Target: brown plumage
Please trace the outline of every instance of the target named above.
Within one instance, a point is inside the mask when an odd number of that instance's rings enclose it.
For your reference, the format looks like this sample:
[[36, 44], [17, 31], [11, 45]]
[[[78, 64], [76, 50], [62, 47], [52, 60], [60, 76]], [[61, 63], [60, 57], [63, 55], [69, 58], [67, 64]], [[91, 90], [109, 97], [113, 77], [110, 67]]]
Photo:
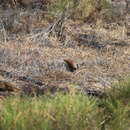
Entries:
[[77, 69], [76, 65], [73, 60], [69, 59], [64, 59], [64, 63], [65, 62], [67, 66], [66, 65], [67, 69], [71, 72], [73, 72]]

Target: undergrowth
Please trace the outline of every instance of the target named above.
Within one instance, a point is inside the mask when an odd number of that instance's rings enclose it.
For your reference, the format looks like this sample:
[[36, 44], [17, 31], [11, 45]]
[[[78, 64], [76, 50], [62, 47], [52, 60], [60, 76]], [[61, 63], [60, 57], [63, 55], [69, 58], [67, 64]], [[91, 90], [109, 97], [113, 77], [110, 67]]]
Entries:
[[122, 130], [126, 130], [130, 128], [129, 122], [130, 118], [130, 113], [129, 109], [130, 105], [128, 101], [130, 97], [130, 79], [126, 80], [128, 81], [123, 81], [118, 84], [114, 85], [112, 90], [108, 92], [107, 97], [101, 99], [89, 96], [87, 96], [80, 94], [64, 94], [58, 93], [52, 96], [45, 96], [30, 98], [32, 97], [21, 97], [23, 98], [17, 97], [10, 97], [1, 102], [0, 109], [0, 130], [30, 130], [28, 129], [35, 130], [107, 130], [117, 130], [115, 129]]

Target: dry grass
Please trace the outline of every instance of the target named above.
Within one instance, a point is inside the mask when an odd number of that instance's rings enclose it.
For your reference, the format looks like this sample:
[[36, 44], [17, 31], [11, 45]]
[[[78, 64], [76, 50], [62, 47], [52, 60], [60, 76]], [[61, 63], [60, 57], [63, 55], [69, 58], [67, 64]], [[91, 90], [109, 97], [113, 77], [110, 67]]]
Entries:
[[[29, 29], [31, 27], [30, 33], [21, 32], [16, 34], [8, 32], [6, 29], [2, 28], [1, 32], [4, 37], [1, 41], [0, 50], [0, 63], [1, 69], [7, 70], [12, 72], [18, 76], [26, 76], [37, 77], [43, 82], [51, 82], [57, 84], [64, 84], [65, 82], [69, 82], [78, 85], [82, 87], [90, 87], [103, 88], [107, 86], [110, 86], [112, 82], [116, 82], [121, 79], [128, 76], [130, 73], [129, 59], [130, 57], [130, 47], [129, 40], [126, 34], [126, 28], [123, 26], [115, 24], [105, 24], [101, 21], [97, 21], [96, 25], [89, 25], [77, 20], [76, 22], [70, 20], [66, 20], [63, 25], [64, 29], [64, 38], [61, 42], [58, 37], [54, 36], [49, 36], [46, 31], [50, 25], [46, 20], [42, 19], [42, 15], [36, 9], [36, 12], [31, 10], [30, 12], [21, 10], [20, 14], [32, 14], [29, 18], [31, 22]], [[67, 72], [63, 59], [69, 58], [74, 60], [80, 67], [73, 73]], [[23, 15], [18, 15], [18, 19], [22, 19]], [[61, 74], [62, 80], [59, 79]]]

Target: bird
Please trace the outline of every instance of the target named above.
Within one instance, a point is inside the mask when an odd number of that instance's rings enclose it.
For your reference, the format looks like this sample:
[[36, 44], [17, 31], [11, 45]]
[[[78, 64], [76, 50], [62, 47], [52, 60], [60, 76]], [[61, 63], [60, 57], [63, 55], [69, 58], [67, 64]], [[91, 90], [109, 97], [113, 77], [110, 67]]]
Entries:
[[66, 66], [68, 71], [72, 72], [76, 71], [77, 67], [76, 63], [72, 60], [70, 59], [64, 59], [64, 61], [66, 64]]

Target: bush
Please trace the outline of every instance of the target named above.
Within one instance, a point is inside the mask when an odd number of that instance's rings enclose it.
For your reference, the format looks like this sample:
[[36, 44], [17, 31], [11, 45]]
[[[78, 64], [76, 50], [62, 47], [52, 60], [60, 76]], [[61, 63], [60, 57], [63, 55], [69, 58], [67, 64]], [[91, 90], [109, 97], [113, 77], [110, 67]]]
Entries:
[[98, 125], [98, 121], [96, 117], [98, 113], [97, 105], [94, 99], [88, 99], [90, 98], [84, 96], [78, 95], [64, 95], [58, 94], [53, 98], [44, 97], [32, 99], [29, 98], [25, 99], [11, 99], [5, 100], [7, 101], [3, 103], [3, 108], [1, 109], [0, 116], [0, 129], [3, 130], [30, 130], [28, 129], [35, 130], [82, 130], [86, 129], [95, 130], [99, 127]]
[[109, 93], [110, 96], [125, 102], [128, 103], [130, 102], [126, 102], [130, 99], [130, 78], [128, 78], [128, 79], [120, 81], [119, 83], [115, 84], [113, 84], [112, 88]]
[[93, 12], [94, 11], [96, 11], [95, 8], [104, 8], [108, 5], [107, 4], [106, 0], [97, 0], [99, 1], [95, 0], [55, 0], [48, 8], [51, 15], [51, 16], [55, 16], [61, 12], [66, 8], [68, 8], [70, 10], [71, 14], [70, 13], [71, 17], [75, 18], [79, 18], [81, 19], [86, 17], [90, 15], [89, 14]]
[[128, 115], [129, 111], [129, 107], [128, 105], [124, 105], [124, 103], [117, 99], [113, 97], [109, 97], [109, 99], [101, 101], [102, 106], [103, 110], [100, 116], [101, 116], [102, 120], [104, 120], [104, 124], [105, 128], [112, 130], [116, 130], [118, 127], [118, 130], [127, 130], [129, 127], [129, 117]]

